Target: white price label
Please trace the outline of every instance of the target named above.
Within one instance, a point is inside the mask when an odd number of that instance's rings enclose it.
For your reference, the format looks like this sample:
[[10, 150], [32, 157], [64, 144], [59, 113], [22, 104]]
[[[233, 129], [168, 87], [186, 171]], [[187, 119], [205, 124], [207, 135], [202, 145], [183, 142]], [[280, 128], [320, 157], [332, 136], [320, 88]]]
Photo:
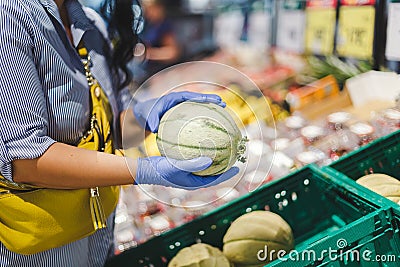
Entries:
[[278, 17], [277, 46], [285, 50], [293, 52], [300, 53], [304, 52], [305, 42], [304, 34], [305, 28], [305, 14], [304, 10], [286, 10], [282, 9]]
[[386, 59], [396, 61], [400, 60], [400, 22], [399, 24], [400, 18], [400, 3], [390, 3], [389, 5], [388, 18], [387, 35], [386, 52]]

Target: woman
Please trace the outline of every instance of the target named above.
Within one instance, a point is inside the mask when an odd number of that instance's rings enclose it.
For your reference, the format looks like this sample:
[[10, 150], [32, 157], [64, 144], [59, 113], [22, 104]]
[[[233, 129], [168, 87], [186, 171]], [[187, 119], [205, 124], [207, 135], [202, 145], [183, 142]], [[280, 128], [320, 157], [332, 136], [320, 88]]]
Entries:
[[[119, 135], [119, 116], [134, 114], [139, 125], [150, 131], [157, 131], [159, 120], [164, 112], [178, 103], [187, 100], [224, 104], [218, 96], [198, 94], [187, 92], [169, 94], [158, 99], [137, 103], [133, 108], [129, 106], [130, 96], [126, 87], [131, 79], [125, 65], [129, 60], [134, 42], [124, 42], [128, 40], [136, 41], [136, 37], [132, 30], [133, 18], [131, 1], [123, 0], [108, 2], [111, 14], [109, 24], [115, 43], [114, 49], [110, 49], [106, 28], [97, 14], [93, 11], [82, 7], [77, 0], [0, 0], [0, 140], [0, 172], [6, 180], [45, 188], [66, 189], [76, 189], [128, 184], [155, 184], [190, 189], [217, 184], [235, 175], [239, 171], [234, 167], [221, 176], [200, 178], [190, 173], [209, 167], [212, 161], [208, 158], [199, 158], [187, 161], [172, 161], [162, 157], [152, 157], [135, 160], [76, 147], [89, 127], [90, 101], [88, 86], [81, 59], [76, 50], [83, 44], [91, 58], [90, 68], [93, 75], [99, 82], [107, 96], [113, 113], [112, 133], [116, 142]], [[112, 255], [113, 215], [108, 216], [108, 227], [97, 231], [93, 235], [62, 246], [27, 256], [15, 253], [0, 244], [0, 266], [102, 266], [108, 256]], [[129, 19], [123, 21], [116, 18], [124, 13]]]
[[143, 43], [145, 48], [139, 49], [137, 53], [142, 53], [142, 56], [131, 62], [130, 67], [136, 76], [136, 81], [140, 84], [148, 78], [160, 71], [178, 62], [181, 55], [181, 48], [175, 35], [173, 24], [167, 16], [167, 12], [165, 4], [163, 0], [141, 0], [142, 5], [144, 20], [143, 30], [140, 34], [140, 39]]
[[167, 17], [165, 4], [163, 0], [145, 0], [142, 1], [144, 17], [145, 19], [143, 32], [139, 35], [146, 46], [146, 58], [149, 62], [155, 65], [158, 64], [159, 66], [154, 66], [154, 71], [160, 70], [161, 68], [173, 63], [179, 58], [180, 51], [173, 28], [172, 22]]

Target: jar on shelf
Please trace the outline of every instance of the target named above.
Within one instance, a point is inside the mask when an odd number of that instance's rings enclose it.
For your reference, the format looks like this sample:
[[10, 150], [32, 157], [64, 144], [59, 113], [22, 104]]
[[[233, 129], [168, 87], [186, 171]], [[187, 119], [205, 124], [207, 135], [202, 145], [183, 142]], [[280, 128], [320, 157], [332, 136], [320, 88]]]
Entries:
[[329, 159], [333, 161], [337, 160], [344, 155], [358, 148], [359, 146], [359, 137], [351, 131], [347, 127], [340, 130], [334, 131], [326, 135], [313, 145], [313, 148], [323, 152]]
[[314, 163], [318, 165], [322, 165], [323, 161], [326, 159], [325, 154], [324, 156], [322, 152], [312, 151], [314, 150], [310, 150], [299, 153], [296, 157], [296, 164], [300, 167], [310, 164], [312, 164]]
[[148, 216], [143, 220], [146, 225], [151, 231], [152, 235], [156, 236], [173, 228], [174, 227], [174, 223], [164, 214], [160, 213], [149, 216]]
[[344, 155], [358, 148], [359, 146], [359, 139], [357, 135], [347, 129], [342, 129], [344, 130], [337, 131], [331, 134], [324, 139], [327, 147], [328, 155], [329, 158], [334, 161], [337, 160]]
[[346, 123], [348, 123], [351, 118], [351, 114], [347, 112], [335, 112], [328, 115], [326, 120], [327, 120], [328, 127], [331, 131], [335, 131], [342, 130], [345, 128], [346, 128]]
[[288, 148], [290, 144], [290, 139], [288, 138], [277, 138], [271, 142], [271, 147], [277, 151], [282, 151]]
[[387, 109], [383, 111], [384, 118], [386, 123], [389, 128], [393, 128], [393, 131], [400, 129], [400, 110], [396, 109], [392, 108], [394, 109]]
[[375, 139], [374, 137], [375, 131], [373, 127], [369, 124], [364, 122], [358, 122], [354, 124], [353, 124], [349, 127], [350, 131], [355, 134], [358, 138], [358, 144], [359, 146], [363, 146], [369, 143]]
[[306, 146], [311, 145], [312, 145], [317, 141], [321, 139], [325, 134], [325, 132], [323, 128], [319, 126], [313, 125], [308, 125], [310, 126], [303, 127], [300, 132], [301, 132], [301, 136], [302, 136]]
[[272, 165], [270, 171], [270, 175], [272, 180], [275, 180], [280, 178], [288, 174], [296, 168], [294, 160], [290, 157], [281, 151], [276, 151], [274, 155]]
[[243, 190], [243, 194], [254, 191], [256, 189], [260, 187], [260, 186], [269, 182], [272, 180], [272, 176], [270, 174], [267, 170], [259, 170], [257, 169], [247, 173], [243, 176], [242, 184], [240, 185], [240, 189]]
[[296, 138], [300, 136], [300, 129], [306, 126], [306, 120], [300, 116], [294, 115], [286, 118], [284, 122], [285, 129], [283, 130], [285, 131], [288, 138], [292, 139]]
[[378, 129], [376, 134], [380, 137], [396, 131], [400, 129], [400, 110], [396, 108], [389, 108], [376, 113], [376, 114], [372, 120], [372, 124]]

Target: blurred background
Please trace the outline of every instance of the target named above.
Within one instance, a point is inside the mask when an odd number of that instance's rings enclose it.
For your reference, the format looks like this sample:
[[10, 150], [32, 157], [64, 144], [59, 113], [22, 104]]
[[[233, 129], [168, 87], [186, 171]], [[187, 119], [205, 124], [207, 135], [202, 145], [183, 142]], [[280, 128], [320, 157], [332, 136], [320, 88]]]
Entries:
[[[154, 186], [140, 188], [131, 186], [123, 188], [116, 219], [116, 253], [138, 246], [152, 237], [184, 224], [205, 213], [249, 193], [259, 186], [281, 178], [298, 169], [311, 163], [323, 166], [331, 164], [345, 155], [400, 129], [400, 22], [400, 1], [393, 0], [165, 0], [142, 0], [144, 29], [140, 36], [143, 44], [136, 48], [137, 59], [132, 61], [130, 65], [136, 81], [132, 91], [142, 88], [146, 97], [152, 95], [156, 96], [181, 82], [202, 79], [225, 85], [223, 89], [192, 85], [185, 86], [185, 90], [214, 92], [219, 94], [241, 123], [241, 131], [250, 138], [247, 148], [247, 158], [262, 158], [261, 165], [267, 166], [269, 170], [260, 170], [252, 159], [240, 173], [242, 178], [236, 185], [225, 184], [201, 190], [200, 194], [191, 194], [186, 191]], [[133, 155], [159, 155], [154, 134], [149, 136]], [[83, 4], [99, 10], [102, 1], [80, 0]], [[210, 64], [193, 64], [180, 67], [176, 64], [195, 61], [206, 62]], [[202, 205], [211, 198], [219, 199], [210, 205]], [[227, 72], [221, 65], [229, 67], [239, 72]], [[156, 73], [166, 69], [155, 78], [149, 78]], [[130, 139], [128, 126], [125, 138]], [[145, 45], [147, 57], [142, 57]], [[170, 66], [178, 66], [169, 71]]]

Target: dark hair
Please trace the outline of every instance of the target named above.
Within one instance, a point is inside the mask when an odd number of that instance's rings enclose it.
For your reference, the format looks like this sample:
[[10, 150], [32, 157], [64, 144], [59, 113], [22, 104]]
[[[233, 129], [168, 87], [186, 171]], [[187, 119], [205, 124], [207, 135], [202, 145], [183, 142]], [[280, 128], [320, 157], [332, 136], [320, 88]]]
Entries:
[[142, 20], [142, 18], [138, 18], [133, 11], [133, 5], [140, 7], [139, 3], [135, 0], [105, 0], [102, 5], [101, 10], [102, 15], [105, 17], [108, 23], [108, 29], [110, 37], [113, 43], [113, 52], [111, 56], [111, 68], [118, 79], [118, 88], [120, 89], [128, 85], [132, 80], [133, 76], [126, 64], [133, 58], [133, 51], [135, 46], [139, 40], [136, 27], [137, 27], [137, 21]]

